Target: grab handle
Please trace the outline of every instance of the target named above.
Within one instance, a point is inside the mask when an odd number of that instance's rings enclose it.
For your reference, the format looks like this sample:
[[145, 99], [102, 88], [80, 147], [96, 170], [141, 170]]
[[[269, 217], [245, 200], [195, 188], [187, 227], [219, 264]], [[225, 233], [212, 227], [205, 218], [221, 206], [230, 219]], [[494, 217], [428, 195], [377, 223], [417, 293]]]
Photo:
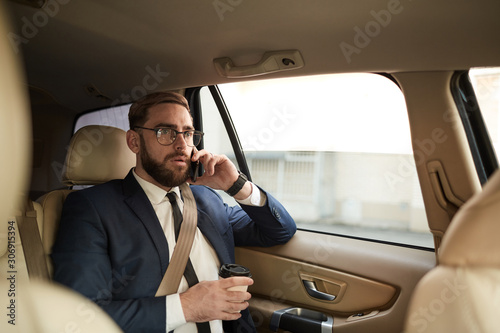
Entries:
[[220, 76], [227, 78], [242, 78], [251, 77], [278, 72], [302, 68], [304, 64], [303, 58], [298, 50], [287, 50], [283, 51], [273, 51], [264, 53], [260, 61], [255, 64], [243, 66], [235, 66], [231, 58], [225, 57], [221, 58], [217, 58], [213, 60], [216, 70]]

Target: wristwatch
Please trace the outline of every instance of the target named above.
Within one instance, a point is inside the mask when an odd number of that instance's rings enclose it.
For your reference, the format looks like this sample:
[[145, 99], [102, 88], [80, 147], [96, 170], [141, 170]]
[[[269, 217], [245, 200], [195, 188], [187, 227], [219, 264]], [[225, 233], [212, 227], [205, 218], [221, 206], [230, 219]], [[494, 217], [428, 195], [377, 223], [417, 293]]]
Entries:
[[225, 191], [228, 195], [233, 196], [237, 194], [243, 187], [248, 180], [248, 178], [244, 174], [239, 171], [238, 170], [239, 176], [238, 178], [231, 187], [226, 191]]

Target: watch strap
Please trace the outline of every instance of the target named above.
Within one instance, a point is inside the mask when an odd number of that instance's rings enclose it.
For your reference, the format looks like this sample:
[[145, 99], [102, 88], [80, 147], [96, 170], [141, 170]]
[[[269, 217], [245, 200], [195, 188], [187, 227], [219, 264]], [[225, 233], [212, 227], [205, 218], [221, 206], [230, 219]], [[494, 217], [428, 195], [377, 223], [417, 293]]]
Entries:
[[243, 187], [247, 181], [248, 179], [244, 174], [238, 171], [239, 173], [239, 177], [227, 191], [225, 191], [228, 195], [233, 196], [237, 194]]

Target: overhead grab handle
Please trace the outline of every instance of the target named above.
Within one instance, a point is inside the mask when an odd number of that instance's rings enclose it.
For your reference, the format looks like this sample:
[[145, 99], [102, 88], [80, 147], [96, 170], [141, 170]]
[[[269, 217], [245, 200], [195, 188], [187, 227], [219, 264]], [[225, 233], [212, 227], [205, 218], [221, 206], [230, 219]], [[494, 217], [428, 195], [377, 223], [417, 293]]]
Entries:
[[266, 52], [258, 63], [252, 65], [240, 66], [235, 66], [232, 60], [227, 57], [214, 59], [214, 65], [219, 75], [226, 78], [244, 78], [268, 74], [283, 71], [285, 71], [302, 68], [304, 64], [303, 58], [298, 50], [287, 50], [285, 51], [280, 51]]

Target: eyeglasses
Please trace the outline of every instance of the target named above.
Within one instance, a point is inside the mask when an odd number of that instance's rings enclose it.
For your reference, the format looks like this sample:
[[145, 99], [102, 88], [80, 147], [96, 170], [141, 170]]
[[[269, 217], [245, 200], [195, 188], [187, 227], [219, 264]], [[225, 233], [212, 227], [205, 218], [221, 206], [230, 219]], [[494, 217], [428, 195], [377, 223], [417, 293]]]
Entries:
[[134, 126], [134, 128], [137, 128], [149, 130], [156, 132], [156, 137], [159, 144], [166, 146], [173, 144], [179, 134], [182, 134], [185, 141], [187, 145], [191, 147], [196, 146], [200, 143], [204, 133], [200, 131], [195, 130], [191, 130], [180, 132], [174, 129], [170, 128], [147, 128], [139, 126]]

